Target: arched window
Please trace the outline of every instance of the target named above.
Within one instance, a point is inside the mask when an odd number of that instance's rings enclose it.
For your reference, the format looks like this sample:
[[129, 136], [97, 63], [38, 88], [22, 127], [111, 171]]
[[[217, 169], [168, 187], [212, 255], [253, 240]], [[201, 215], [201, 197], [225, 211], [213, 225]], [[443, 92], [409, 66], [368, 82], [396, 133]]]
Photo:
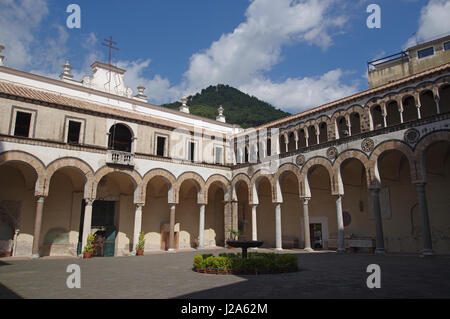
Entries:
[[398, 109], [398, 105], [396, 101], [390, 101], [386, 106], [387, 115], [386, 122], [387, 120], [387, 125], [390, 126], [395, 125], [401, 123], [400, 114], [400, 113]]
[[358, 112], [354, 112], [350, 115], [351, 129], [351, 135], [361, 134], [361, 126], [360, 115]]
[[308, 144], [309, 146], [318, 144], [317, 143], [317, 137], [316, 130], [314, 126], [310, 126], [308, 129], [309, 135]]
[[423, 93], [420, 96], [421, 105], [420, 109], [421, 113], [421, 118], [426, 118], [437, 114], [437, 109], [436, 104], [434, 98], [434, 94], [429, 90], [428, 90]]
[[296, 143], [295, 136], [293, 132], [292, 131], [289, 135], [288, 151], [291, 152], [296, 150]]
[[298, 132], [299, 142], [298, 140], [299, 145], [299, 149], [307, 147], [306, 146], [306, 138], [304, 129], [300, 129]]
[[342, 117], [338, 117], [336, 121], [337, 122], [339, 138], [341, 138], [345, 137], [349, 135], [349, 132], [346, 119], [344, 118], [346, 117], [340, 116]]
[[266, 156], [270, 156], [272, 155], [271, 152], [271, 140], [272, 139], [268, 138], [267, 139], [266, 145], [267, 143], [266, 152]]
[[371, 111], [373, 128], [375, 130], [383, 127], [384, 125], [384, 124], [381, 107], [380, 105], [376, 105], [372, 107]]
[[440, 100], [439, 101], [440, 112], [441, 114], [448, 113], [450, 112], [450, 86], [448, 85], [441, 87], [439, 91]]
[[109, 149], [121, 151], [126, 152], [131, 152], [132, 138], [132, 134], [129, 128], [126, 125], [118, 123], [120, 124], [115, 124], [111, 127], [109, 131], [108, 144]]
[[413, 121], [418, 119], [417, 109], [416, 104], [414, 97], [410, 96], [408, 96], [403, 102], [403, 118], [404, 122]]
[[322, 122], [321, 124], [320, 122], [319, 128], [320, 132], [319, 137], [319, 141], [320, 143], [324, 143], [328, 141], [328, 137], [327, 126], [326, 122]]

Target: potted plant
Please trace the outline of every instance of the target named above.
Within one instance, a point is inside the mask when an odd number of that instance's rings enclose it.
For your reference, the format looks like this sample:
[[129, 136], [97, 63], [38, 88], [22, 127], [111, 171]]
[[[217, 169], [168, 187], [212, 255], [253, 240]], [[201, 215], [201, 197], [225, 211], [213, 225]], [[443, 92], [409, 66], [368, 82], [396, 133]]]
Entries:
[[239, 236], [239, 231], [233, 229], [229, 229], [228, 232], [230, 233], [231, 239], [232, 240], [237, 240]]
[[83, 250], [83, 258], [91, 258], [92, 254], [94, 251], [94, 245], [93, 243], [95, 239], [96, 235], [97, 234], [88, 234], [87, 238], [87, 242]]
[[138, 256], [142, 256], [144, 252], [145, 240], [145, 234], [144, 232], [140, 232], [139, 237], [138, 244], [137, 242], [136, 248], [136, 252]]

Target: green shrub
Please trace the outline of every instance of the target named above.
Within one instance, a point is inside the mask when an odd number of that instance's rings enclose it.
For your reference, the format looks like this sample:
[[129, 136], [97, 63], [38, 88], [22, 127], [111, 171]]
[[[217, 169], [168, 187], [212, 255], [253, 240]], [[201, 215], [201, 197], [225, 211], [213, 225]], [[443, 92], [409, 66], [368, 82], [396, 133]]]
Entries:
[[214, 269], [214, 262], [216, 257], [212, 256], [210, 256], [205, 259], [206, 268], [209, 269]]
[[257, 253], [250, 253], [247, 259], [241, 258], [240, 254], [228, 253], [221, 253], [217, 258], [211, 254], [195, 255], [193, 264], [194, 268], [208, 269], [213, 270], [231, 270], [239, 272], [252, 273], [257, 273], [275, 271], [294, 271], [298, 270], [298, 260], [296, 255], [292, 254]]
[[193, 266], [195, 268], [201, 268], [203, 261], [203, 256], [201, 255], [196, 255], [195, 257], [194, 255], [194, 259]]

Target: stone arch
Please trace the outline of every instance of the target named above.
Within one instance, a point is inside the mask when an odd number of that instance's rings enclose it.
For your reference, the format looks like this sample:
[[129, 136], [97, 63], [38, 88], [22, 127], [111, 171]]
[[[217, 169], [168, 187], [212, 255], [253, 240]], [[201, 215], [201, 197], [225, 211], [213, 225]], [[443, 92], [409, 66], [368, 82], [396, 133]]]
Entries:
[[283, 200], [281, 189], [281, 186], [280, 179], [286, 172], [290, 172], [294, 174], [297, 178], [299, 190], [299, 195], [300, 193], [300, 185], [301, 177], [299, 167], [291, 163], [285, 163], [279, 167], [273, 178], [274, 187], [275, 187], [274, 193], [275, 197], [275, 202], [282, 202]]
[[266, 178], [269, 182], [272, 194], [272, 202], [275, 203], [277, 199], [275, 195], [274, 188], [273, 176], [272, 175], [268, 173], [264, 173], [263, 170], [258, 170], [258, 171], [254, 173], [250, 181], [252, 195], [252, 199], [253, 201], [249, 203], [257, 204], [258, 199], [257, 186], [261, 179]]
[[443, 141], [450, 141], [450, 131], [435, 131], [421, 138], [415, 147], [414, 151], [414, 155], [418, 162], [421, 169], [421, 179], [424, 183], [426, 181], [425, 160], [425, 153], [428, 147], [436, 142]]
[[[47, 166], [46, 173], [46, 179], [50, 182], [51, 179], [54, 173], [58, 170], [65, 167], [70, 167], [78, 169], [84, 176], [85, 180], [84, 197], [89, 199], [93, 198], [91, 194], [94, 182], [94, 172], [91, 166], [82, 160], [77, 158], [69, 157], [60, 158], [52, 162]], [[45, 195], [48, 196], [49, 187], [45, 191]]]
[[177, 181], [175, 185], [176, 185], [174, 189], [175, 199], [175, 203], [179, 203], [179, 196], [180, 188], [183, 183], [184, 182], [188, 180], [193, 180], [195, 183], [197, 187], [198, 192], [198, 196], [197, 200], [198, 204], [206, 204], [205, 195], [204, 197], [205, 189], [205, 182], [202, 177], [198, 174], [194, 172], [186, 172], [182, 174], [177, 178]]
[[11, 162], [16, 161], [21, 162], [31, 167], [35, 172], [37, 177], [35, 187], [35, 196], [45, 196], [45, 192], [47, 187], [47, 180], [45, 174], [45, 166], [42, 161], [33, 155], [25, 152], [19, 151], [7, 151], [0, 154], [0, 165], [1, 165], [7, 162]]
[[231, 198], [232, 201], [236, 201], [237, 199], [236, 189], [236, 185], [241, 182], [245, 183], [247, 185], [249, 202], [253, 202], [253, 199], [251, 189], [251, 181], [249, 177], [245, 174], [244, 173], [240, 173], [234, 177], [233, 178], [231, 182], [232, 191]]
[[342, 153], [340, 153], [338, 157], [334, 163], [333, 162], [333, 167], [334, 173], [337, 178], [338, 186], [339, 191], [343, 193], [344, 188], [343, 187], [341, 172], [341, 166], [346, 160], [351, 159], [356, 159], [360, 161], [366, 171], [366, 178], [367, 186], [370, 187], [369, 170], [369, 160], [367, 155], [361, 151], [351, 149], [353, 150], [347, 150]]
[[229, 201], [230, 197], [230, 182], [227, 178], [222, 175], [218, 174], [215, 174], [210, 176], [206, 182], [205, 186], [204, 193], [205, 202], [208, 203], [208, 195], [209, 189], [212, 184], [216, 182], [218, 182], [222, 188], [224, 192], [224, 199], [225, 201]]
[[384, 152], [392, 150], [397, 150], [401, 152], [405, 155], [408, 160], [410, 169], [411, 181], [421, 180], [420, 174], [421, 176], [420, 170], [419, 163], [417, 162], [414, 154], [410, 147], [405, 143], [399, 140], [389, 140], [391, 141], [386, 141], [376, 146], [376, 147], [369, 157], [369, 161], [368, 165], [369, 169], [368, 175], [370, 187], [375, 188], [380, 188], [381, 182], [378, 167], [378, 159]]
[[145, 174], [142, 181], [142, 193], [141, 195], [142, 203], [145, 203], [146, 199], [146, 192], [148, 183], [154, 178], [157, 177], [162, 177], [167, 183], [169, 185], [168, 200], [169, 203], [175, 203], [174, 192], [174, 187], [176, 183], [176, 179], [174, 175], [168, 171], [164, 169], [152, 169]]
[[338, 195], [338, 189], [335, 176], [334, 177], [333, 167], [330, 161], [323, 157], [317, 156], [319, 157], [314, 157], [308, 160], [302, 168], [300, 172], [300, 197], [311, 197], [309, 188], [308, 175], [310, 168], [317, 165], [322, 166], [328, 171], [330, 179], [330, 183], [332, 195]]
[[94, 200], [97, 195], [97, 188], [98, 184], [102, 178], [110, 173], [116, 172], [121, 173], [128, 175], [131, 179], [135, 187], [134, 198], [134, 203], [139, 204], [137, 203], [142, 203], [142, 195], [143, 191], [142, 186], [142, 178], [138, 172], [134, 170], [124, 170], [107, 166], [104, 166], [95, 172], [94, 177], [94, 182], [92, 186], [91, 196]]

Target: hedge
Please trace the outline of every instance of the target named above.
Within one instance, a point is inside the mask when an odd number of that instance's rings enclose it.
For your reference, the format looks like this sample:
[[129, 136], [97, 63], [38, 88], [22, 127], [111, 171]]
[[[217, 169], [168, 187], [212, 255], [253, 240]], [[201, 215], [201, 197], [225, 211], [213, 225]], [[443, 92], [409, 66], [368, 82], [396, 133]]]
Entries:
[[244, 259], [242, 258], [240, 253], [222, 253], [217, 257], [209, 254], [195, 255], [193, 263], [193, 270], [198, 272], [213, 273], [253, 274], [276, 273], [298, 271], [298, 260], [295, 254], [256, 253], [253, 252], [248, 254], [248, 258]]

